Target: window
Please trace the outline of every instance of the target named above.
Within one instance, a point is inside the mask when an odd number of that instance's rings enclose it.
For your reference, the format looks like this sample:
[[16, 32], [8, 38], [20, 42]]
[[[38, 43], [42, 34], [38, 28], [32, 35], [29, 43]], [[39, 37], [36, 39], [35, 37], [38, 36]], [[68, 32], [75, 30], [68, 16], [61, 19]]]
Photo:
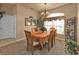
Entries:
[[53, 22], [51, 21], [44, 21], [44, 25], [47, 29], [47, 31], [49, 31], [53, 24]]
[[57, 29], [57, 33], [60, 34], [64, 34], [64, 20], [63, 19], [61, 20], [55, 20], [57, 21], [53, 20], [53, 24], [54, 22], [53, 26]]
[[[55, 27], [57, 31], [58, 34], [64, 34], [64, 19], [59, 20], [58, 18], [57, 20], [47, 21], [44, 22], [44, 25], [47, 29], [48, 31], [51, 27]], [[64, 13], [51, 13], [51, 14], [47, 16], [49, 17], [57, 17], [64, 16]]]
[[60, 20], [56, 19], [58, 20], [46, 21], [44, 22], [44, 26], [48, 29], [46, 30], [50, 30], [51, 27], [55, 27], [57, 31], [58, 34], [64, 34], [64, 19]]

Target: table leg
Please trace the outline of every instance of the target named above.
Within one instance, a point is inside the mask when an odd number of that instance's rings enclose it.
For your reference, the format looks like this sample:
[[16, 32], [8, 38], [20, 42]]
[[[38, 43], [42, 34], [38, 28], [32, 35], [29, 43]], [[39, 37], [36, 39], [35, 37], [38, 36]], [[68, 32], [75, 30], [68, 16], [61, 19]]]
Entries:
[[43, 42], [44, 41], [40, 40], [40, 44], [43, 49]]

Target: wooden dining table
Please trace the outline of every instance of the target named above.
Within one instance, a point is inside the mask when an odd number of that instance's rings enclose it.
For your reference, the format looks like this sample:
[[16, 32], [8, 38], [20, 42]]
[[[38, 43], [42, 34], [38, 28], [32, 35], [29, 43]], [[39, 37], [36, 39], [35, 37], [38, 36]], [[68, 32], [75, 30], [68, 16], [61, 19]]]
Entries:
[[39, 40], [40, 43], [42, 48], [43, 48], [43, 44], [44, 44], [47, 39], [48, 41], [49, 34], [50, 36], [50, 31], [44, 32], [39, 32], [35, 31], [37, 32], [31, 32], [31, 35], [33, 39], [35, 39]]

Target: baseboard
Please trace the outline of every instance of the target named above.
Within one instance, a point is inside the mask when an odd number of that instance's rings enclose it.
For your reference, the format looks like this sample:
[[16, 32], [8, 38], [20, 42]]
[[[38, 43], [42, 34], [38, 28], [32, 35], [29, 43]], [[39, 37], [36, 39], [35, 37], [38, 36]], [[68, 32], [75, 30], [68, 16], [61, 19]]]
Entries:
[[15, 41], [5, 43], [5, 44], [0, 45], [0, 47], [3, 47], [8, 45], [11, 44], [24, 40], [26, 38], [22, 38], [18, 39], [15, 39]]
[[56, 37], [57, 40], [61, 40], [64, 41], [65, 39], [64, 38]]

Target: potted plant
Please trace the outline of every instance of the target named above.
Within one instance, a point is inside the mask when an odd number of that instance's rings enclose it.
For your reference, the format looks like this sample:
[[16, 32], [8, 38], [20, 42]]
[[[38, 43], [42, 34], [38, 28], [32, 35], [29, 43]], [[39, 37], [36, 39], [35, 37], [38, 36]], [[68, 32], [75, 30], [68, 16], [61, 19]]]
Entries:
[[44, 27], [40, 27], [40, 30], [43, 32], [48, 30]]
[[78, 54], [77, 51], [77, 44], [74, 40], [70, 39], [66, 39], [65, 42], [66, 49], [65, 47], [65, 49], [66, 53], [73, 55]]

